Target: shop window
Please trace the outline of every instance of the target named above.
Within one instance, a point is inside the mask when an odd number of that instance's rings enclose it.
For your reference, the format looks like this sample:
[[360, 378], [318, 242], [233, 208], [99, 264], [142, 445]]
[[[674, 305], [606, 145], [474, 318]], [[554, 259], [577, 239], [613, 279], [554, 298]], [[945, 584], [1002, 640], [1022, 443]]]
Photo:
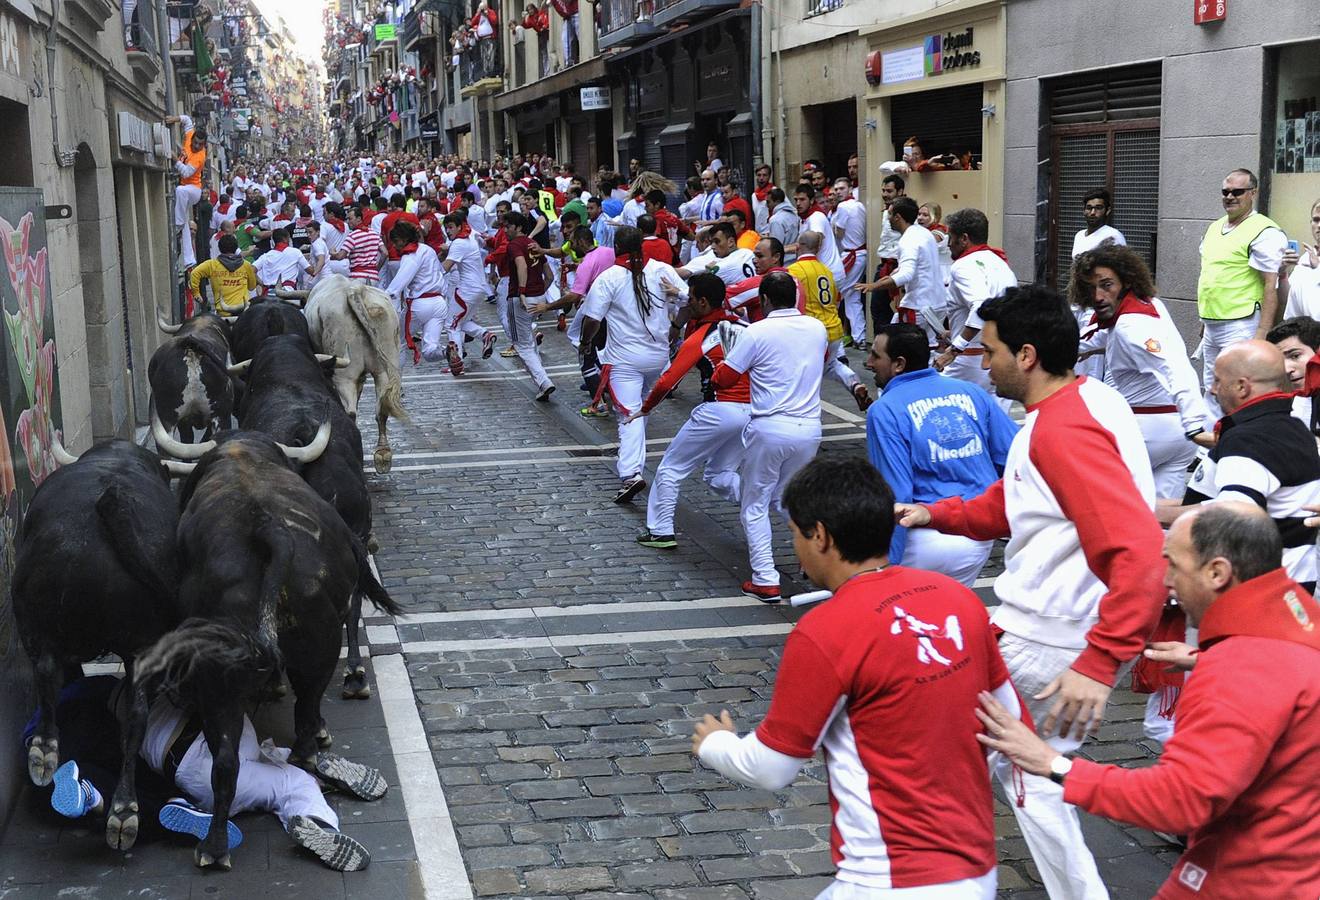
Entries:
[[894, 96], [890, 101], [891, 135], [894, 160], [904, 159], [904, 150], [914, 138], [920, 148], [921, 156], [909, 157], [909, 162], [924, 170], [922, 159], [933, 168], [959, 169], [970, 168], [979, 169], [982, 157], [982, 122], [983, 86], [979, 82], [961, 86]]
[[1161, 68], [1156, 64], [1086, 74], [1050, 82], [1046, 87], [1048, 125], [1048, 251], [1045, 274], [1049, 283], [1059, 288], [1069, 276], [1074, 235], [1085, 226], [1082, 197], [1094, 188], [1107, 188], [1114, 202], [1109, 223], [1123, 233], [1128, 245], [1141, 254], [1154, 271], [1157, 260]]
[[1279, 48], [1276, 57], [1276, 71], [1274, 147], [1272, 170], [1275, 174], [1320, 174], [1320, 60], [1320, 41]]

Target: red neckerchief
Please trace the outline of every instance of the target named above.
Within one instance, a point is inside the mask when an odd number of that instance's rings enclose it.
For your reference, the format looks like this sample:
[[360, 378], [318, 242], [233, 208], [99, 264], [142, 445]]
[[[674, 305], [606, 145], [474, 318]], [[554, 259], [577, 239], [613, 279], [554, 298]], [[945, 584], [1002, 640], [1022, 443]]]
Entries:
[[275, 251], [282, 251], [290, 245], [287, 243], [275, 243], [274, 246]]
[[347, 231], [346, 224], [343, 220], [328, 214], [325, 219], [326, 223], [330, 225], [341, 233], [345, 233]]
[[1098, 318], [1098, 314], [1094, 314], [1091, 318], [1091, 324], [1100, 326], [1107, 329], [1113, 327], [1122, 315], [1129, 314], [1144, 315], [1159, 318], [1158, 311], [1150, 300], [1138, 297], [1135, 293], [1129, 290], [1122, 296], [1113, 316], [1109, 321], [1101, 322]]
[[222, 204], [218, 204], [218, 208], [221, 214], [227, 214], [233, 203], [223, 203]]
[[632, 256], [629, 254], [616, 254], [615, 260], [614, 264], [622, 267], [626, 269], [631, 269]]
[[466, 238], [472, 234], [472, 229], [465, 221], [457, 233], [457, 239]]
[[1217, 438], [1221, 435], [1225, 420], [1237, 414], [1252, 405], [1271, 400], [1284, 399], [1292, 399], [1296, 394], [1292, 392], [1273, 391], [1251, 399], [1235, 410], [1217, 421], [1214, 427], [1214, 433]]
[[767, 187], [754, 189], [754, 195], [758, 201], [765, 202], [769, 191], [774, 188], [774, 184], [768, 184]]
[[804, 215], [799, 212], [800, 220], [804, 222], [814, 213], [820, 212], [819, 213], [824, 214], [824, 209], [818, 204], [814, 203]]
[[980, 251], [987, 251], [996, 255], [1005, 262], [1008, 262], [1006, 254], [1004, 250], [983, 243], [969, 246], [956, 258], [961, 258], [972, 253]]
[[363, 219], [359, 219], [359, 225], [355, 226], [352, 230], [359, 231], [364, 231], [369, 230], [369, 224]]
[[399, 250], [400, 255], [405, 255], [413, 253], [418, 250], [418, 246], [417, 242], [413, 242], [406, 245]]

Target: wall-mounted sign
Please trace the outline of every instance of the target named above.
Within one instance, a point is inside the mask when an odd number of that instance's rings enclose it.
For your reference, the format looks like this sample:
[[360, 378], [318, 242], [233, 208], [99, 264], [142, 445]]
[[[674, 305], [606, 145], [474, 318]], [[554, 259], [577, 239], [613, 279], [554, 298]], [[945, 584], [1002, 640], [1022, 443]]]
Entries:
[[605, 110], [611, 108], [611, 92], [609, 87], [590, 86], [580, 88], [580, 101], [581, 109], [585, 111], [596, 110]]
[[865, 76], [868, 84], [872, 86], [879, 86], [882, 82], [882, 56], [881, 51], [876, 50], [869, 53], [866, 59], [865, 68]]
[[150, 153], [154, 151], [155, 143], [151, 124], [129, 112], [120, 111], [117, 116], [119, 140], [120, 146], [144, 153]]
[[943, 35], [931, 35], [926, 40], [925, 47], [924, 70], [926, 75], [932, 75], [958, 68], [977, 66], [981, 62], [979, 51], [973, 50], [974, 40], [974, 29], [970, 27], [959, 33], [949, 32]]
[[924, 55], [925, 51], [923, 46], [916, 46], [882, 53], [881, 63], [882, 75], [882, 83], [887, 85], [924, 78]]
[[1194, 0], [1194, 24], [1201, 25], [1225, 20], [1227, 15], [1227, 0]]
[[396, 39], [396, 32], [397, 26], [394, 24], [376, 24], [374, 27], [374, 37], [377, 42], [391, 41]]

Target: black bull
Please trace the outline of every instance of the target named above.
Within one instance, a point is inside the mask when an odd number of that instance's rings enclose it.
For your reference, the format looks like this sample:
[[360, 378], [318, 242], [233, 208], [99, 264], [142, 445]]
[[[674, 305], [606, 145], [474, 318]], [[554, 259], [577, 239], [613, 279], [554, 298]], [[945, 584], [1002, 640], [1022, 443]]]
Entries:
[[181, 613], [188, 619], [141, 659], [142, 677], [156, 680], [202, 717], [202, 730], [213, 758], [214, 815], [208, 832], [194, 852], [198, 865], [228, 867], [227, 823], [235, 791], [244, 710], [282, 661], [295, 695], [295, 734], [290, 761], [308, 768], [314, 764], [323, 723], [320, 701], [336, 667], [350, 597], [363, 590], [382, 609], [395, 605], [370, 571], [364, 544], [335, 511], [293, 471], [282, 448], [264, 433], [228, 432], [201, 459], [183, 487], [178, 532]]
[[268, 299], [251, 304], [235, 321], [232, 328], [232, 345], [231, 358], [237, 363], [252, 359], [256, 351], [267, 338], [277, 335], [288, 334], [299, 335], [310, 342], [309, 329], [306, 319], [301, 311], [285, 302]]
[[204, 431], [204, 439], [210, 439], [216, 432], [233, 426], [232, 418], [238, 399], [237, 387], [226, 369], [230, 352], [230, 324], [213, 314], [202, 313], [178, 325], [168, 325], [162, 320], [159, 327], [172, 336], [162, 343], [153, 354], [147, 367], [152, 402], [165, 429], [171, 432], [177, 425], [182, 441], [193, 443], [193, 429]]
[[55, 711], [65, 669], [112, 652], [124, 661], [126, 675], [118, 706], [124, 765], [108, 813], [106, 837], [110, 846], [126, 851], [134, 844], [139, 826], [135, 779], [136, 761], [146, 727], [148, 709], [145, 679], [135, 677], [135, 659], [178, 622], [176, 603], [178, 506], [169, 488], [166, 468], [157, 457], [127, 441], [115, 440], [95, 446], [78, 460], [55, 471], [34, 493], [21, 528], [12, 587], [16, 623], [25, 650], [34, 663], [38, 700], [38, 722], [28, 755], [29, 774], [36, 785], [49, 784], [59, 761]]
[[[366, 544], [371, 541], [372, 513], [363, 468], [362, 439], [354, 421], [343, 408], [325, 369], [330, 363], [318, 362], [308, 341], [296, 334], [280, 334], [266, 338], [256, 349], [246, 373], [247, 390], [238, 415], [242, 429], [262, 432], [287, 445], [302, 445], [308, 443], [323, 420], [331, 423], [331, 442], [320, 458], [303, 466], [302, 475], [317, 494], [335, 508], [355, 535]], [[361, 594], [355, 594], [347, 624], [348, 656], [343, 691], [345, 697], [362, 699], [370, 694], [361, 659], [359, 633]]]

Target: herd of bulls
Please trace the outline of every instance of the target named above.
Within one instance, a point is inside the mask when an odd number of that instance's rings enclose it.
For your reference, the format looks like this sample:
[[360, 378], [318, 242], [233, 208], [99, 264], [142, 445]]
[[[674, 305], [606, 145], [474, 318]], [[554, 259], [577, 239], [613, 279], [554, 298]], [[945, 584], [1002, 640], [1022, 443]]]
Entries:
[[[194, 853], [198, 865], [229, 868], [227, 826], [239, 764], [236, 752], [245, 710], [286, 676], [295, 696], [291, 762], [311, 771], [330, 740], [321, 715], [321, 699], [334, 674], [346, 625], [349, 660], [343, 690], [345, 698], [370, 695], [357, 639], [362, 596], [392, 614], [400, 610], [377, 579], [367, 556], [374, 539], [356, 408], [367, 373], [373, 376], [378, 400], [376, 470], [388, 471], [391, 457], [385, 418], [405, 419], [398, 365], [398, 319], [385, 293], [335, 275], [312, 292], [305, 313], [275, 298], [253, 304], [232, 322], [207, 313], [162, 329], [170, 335], [150, 361], [152, 430], [159, 456], [125, 440], [103, 441], [76, 459], [57, 446], [58, 469], [35, 491], [20, 530], [11, 595], [21, 640], [33, 663], [38, 696], [37, 725], [27, 753], [30, 778], [36, 785], [49, 785], [60, 762], [55, 710], [66, 673], [109, 652], [124, 660], [126, 699], [118, 708], [124, 764], [107, 811], [107, 842], [120, 850], [133, 846], [140, 823], [133, 775], [152, 699], [162, 693], [197, 714], [212, 756], [213, 820]], [[184, 478], [176, 496], [169, 478]]]

